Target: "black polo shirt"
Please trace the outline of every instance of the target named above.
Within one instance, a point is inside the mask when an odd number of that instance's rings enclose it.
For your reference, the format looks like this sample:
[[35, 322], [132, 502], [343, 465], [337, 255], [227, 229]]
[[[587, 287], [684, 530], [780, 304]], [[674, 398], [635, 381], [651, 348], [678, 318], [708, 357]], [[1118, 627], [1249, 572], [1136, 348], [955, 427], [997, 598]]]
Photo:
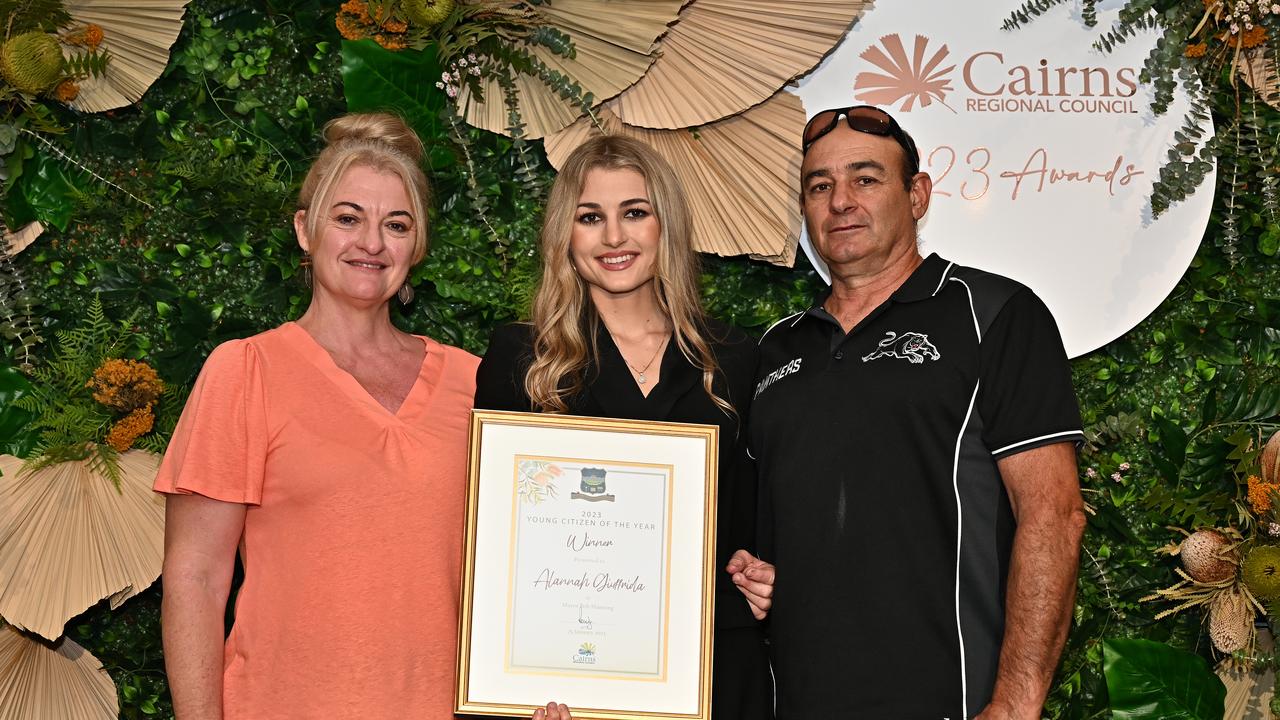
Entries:
[[991, 698], [1003, 631], [1003, 605], [1015, 521], [995, 461], [1041, 445], [1083, 439], [1069, 367], [1057, 327], [1047, 308], [1029, 289], [1009, 279], [929, 256], [897, 291], [847, 335], [819, 303], [778, 323], [761, 339], [761, 362], [750, 419], [750, 440], [762, 481], [762, 552], [778, 566], [771, 629], [779, 720], [824, 717], [956, 720], [977, 714]]

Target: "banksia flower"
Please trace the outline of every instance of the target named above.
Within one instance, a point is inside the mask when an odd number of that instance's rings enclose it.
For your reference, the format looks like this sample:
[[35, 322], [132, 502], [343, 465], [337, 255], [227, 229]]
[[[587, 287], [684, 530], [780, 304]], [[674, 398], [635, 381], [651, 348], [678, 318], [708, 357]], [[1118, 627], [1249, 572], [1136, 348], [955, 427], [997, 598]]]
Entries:
[[1236, 588], [1218, 594], [1209, 604], [1209, 635], [1214, 647], [1223, 653], [1232, 653], [1244, 649], [1249, 645], [1253, 632], [1254, 611], [1248, 600]]
[[1280, 599], [1280, 546], [1260, 545], [1252, 549], [1246, 557], [1242, 566], [1242, 578], [1245, 585], [1255, 597], [1265, 600]]
[[1237, 562], [1231, 555], [1223, 555], [1229, 543], [1227, 537], [1215, 530], [1203, 529], [1191, 534], [1180, 545], [1179, 554], [1186, 572], [1195, 580], [1202, 583], [1212, 583], [1221, 582], [1231, 578], [1236, 574]]
[[56, 36], [37, 31], [32, 31], [15, 36], [0, 46], [0, 77], [21, 92], [32, 94], [43, 92], [59, 81], [63, 68], [63, 55]]
[[413, 23], [420, 26], [424, 29], [431, 29], [441, 24], [453, 12], [455, 5], [455, 0], [403, 0], [402, 9]]

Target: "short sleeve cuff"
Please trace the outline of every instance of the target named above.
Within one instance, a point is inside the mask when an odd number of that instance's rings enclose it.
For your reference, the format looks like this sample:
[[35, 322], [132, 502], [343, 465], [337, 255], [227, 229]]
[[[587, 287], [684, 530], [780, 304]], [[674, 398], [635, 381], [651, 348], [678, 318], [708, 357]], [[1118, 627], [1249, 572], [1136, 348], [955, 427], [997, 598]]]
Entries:
[[1024, 439], [1004, 445], [991, 451], [993, 459], [997, 460], [1029, 450], [1048, 445], [1065, 442], [1072, 442], [1078, 447], [1083, 444], [1085, 437], [1081, 429], [1075, 429], [1041, 435]]

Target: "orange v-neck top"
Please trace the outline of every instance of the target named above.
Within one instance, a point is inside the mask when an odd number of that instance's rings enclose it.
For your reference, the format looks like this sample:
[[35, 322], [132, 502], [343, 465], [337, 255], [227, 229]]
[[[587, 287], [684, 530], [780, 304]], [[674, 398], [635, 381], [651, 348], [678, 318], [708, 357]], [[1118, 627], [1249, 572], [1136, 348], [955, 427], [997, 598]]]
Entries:
[[427, 350], [418, 378], [396, 414], [382, 407], [299, 326], [290, 322], [274, 330], [218, 346], [207, 360], [175, 431], [154, 486], [163, 493], [195, 493], [222, 501], [248, 504], [240, 550], [245, 573], [224, 655], [224, 716], [225, 720], [291, 718], [451, 718], [462, 546], [468, 423], [478, 358], [423, 337]]

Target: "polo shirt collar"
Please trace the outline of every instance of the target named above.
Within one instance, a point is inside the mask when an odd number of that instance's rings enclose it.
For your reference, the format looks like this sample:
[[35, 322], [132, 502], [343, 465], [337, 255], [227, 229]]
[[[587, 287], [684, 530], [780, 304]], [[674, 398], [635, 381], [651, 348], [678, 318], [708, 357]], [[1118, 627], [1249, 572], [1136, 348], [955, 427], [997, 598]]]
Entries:
[[[954, 268], [955, 264], [931, 252], [901, 286], [891, 294], [890, 299], [895, 302], [914, 302], [931, 297], [940, 291], [948, 276]], [[806, 316], [813, 316], [834, 322], [836, 320], [823, 308], [832, 291], [829, 287], [818, 295], [815, 301], [805, 313]]]

